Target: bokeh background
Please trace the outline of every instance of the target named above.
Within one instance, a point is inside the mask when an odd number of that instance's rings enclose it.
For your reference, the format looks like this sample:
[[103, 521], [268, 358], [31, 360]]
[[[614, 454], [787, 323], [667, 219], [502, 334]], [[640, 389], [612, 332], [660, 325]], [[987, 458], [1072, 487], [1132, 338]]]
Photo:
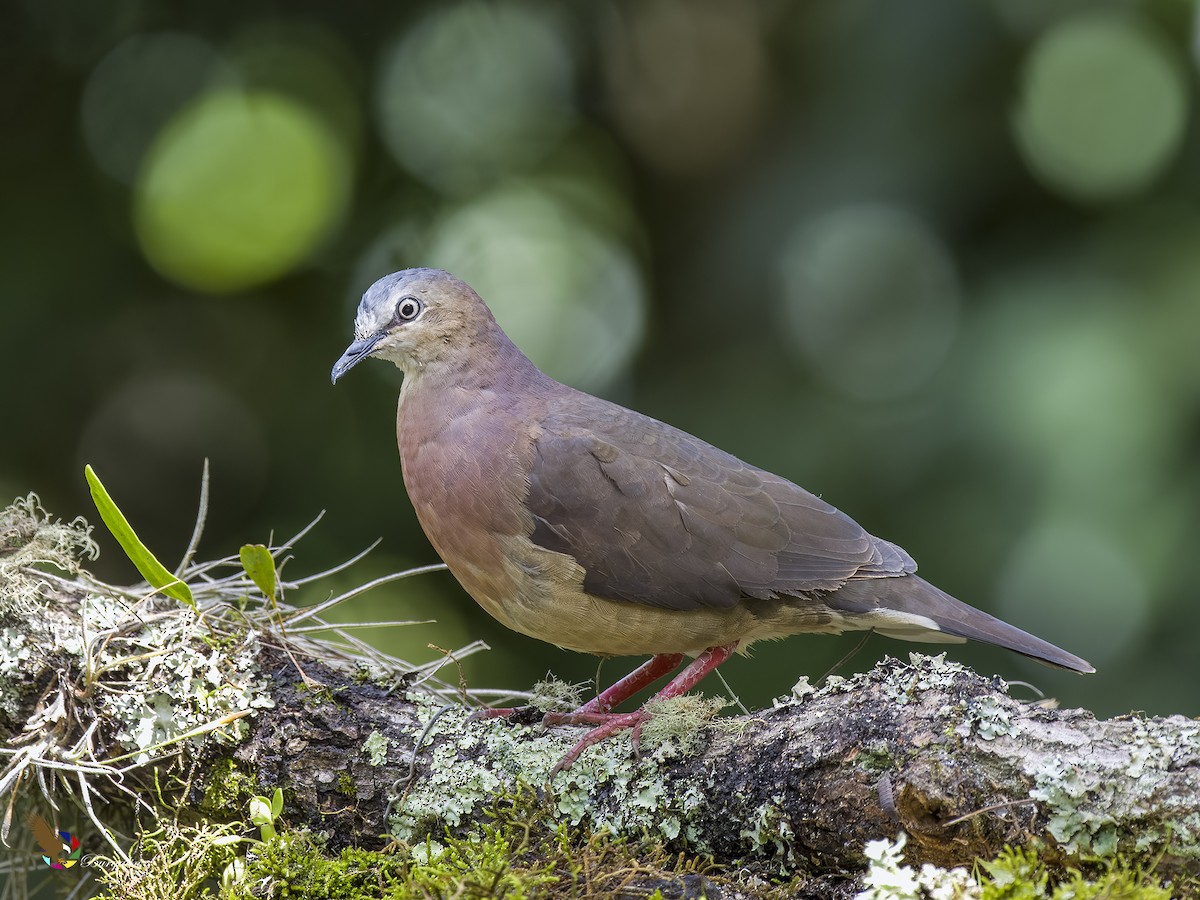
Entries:
[[[813, 0], [807, 3], [658, 0], [622, 3], [153, 3], [148, 0], [7, 1], [0, 25], [0, 366], [0, 496], [37, 491], [53, 514], [96, 518], [81, 472], [91, 462], [152, 549], [170, 563], [182, 553], [191, 530], [203, 458], [212, 459], [212, 506], [203, 555], [294, 533], [324, 508], [326, 516], [288, 563], [293, 576], [330, 566], [383, 537], [368, 560], [290, 600], [313, 602], [391, 570], [436, 561], [406, 499], [393, 440], [397, 371], [373, 362], [332, 388], [328, 371], [347, 343], [357, 297], [378, 276], [414, 264], [446, 267], [475, 284], [520, 346], [555, 377], [669, 421], [822, 494], [878, 534], [904, 545], [939, 586], [1091, 659], [1100, 674], [1070, 677], [989, 647], [951, 647], [951, 656], [1107, 716], [1131, 710], [1200, 715], [1200, 610], [1196, 588], [1200, 515], [1200, 201], [1196, 7], [1183, 0], [1119, 2]], [[472, 686], [526, 688], [549, 671], [576, 681], [593, 678], [596, 663], [502, 630], [443, 573], [378, 589], [340, 611], [349, 620], [437, 618], [437, 624], [371, 631], [369, 639], [418, 663], [480, 637], [494, 648], [465, 664]], [[850, 637], [792, 637], [722, 669], [747, 705], [786, 692], [799, 675], [819, 676], [857, 643]], [[122, 582], [136, 575], [105, 534], [97, 573]], [[914, 647], [876, 637], [847, 665], [854, 670]], [[606, 663], [608, 681], [634, 661]]]

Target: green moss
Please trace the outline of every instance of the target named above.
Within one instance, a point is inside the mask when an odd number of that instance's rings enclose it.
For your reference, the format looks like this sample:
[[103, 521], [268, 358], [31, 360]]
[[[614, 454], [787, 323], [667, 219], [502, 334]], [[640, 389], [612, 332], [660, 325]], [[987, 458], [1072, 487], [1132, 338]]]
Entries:
[[1072, 867], [1055, 877], [1034, 850], [1006, 848], [994, 861], [980, 863], [976, 868], [976, 875], [982, 889], [980, 900], [1107, 900], [1168, 900], [1177, 895], [1147, 871], [1132, 865], [1112, 860], [1095, 867], [1091, 874]]
[[336, 856], [326, 856], [319, 843], [307, 833], [299, 832], [279, 836], [259, 846], [247, 859], [244, 872], [226, 895], [231, 900], [260, 900], [264, 898], [326, 898], [335, 896], [347, 900], [399, 896], [394, 889], [403, 884], [408, 865], [400, 856], [353, 848], [346, 849]]
[[881, 774], [892, 770], [896, 764], [896, 757], [885, 743], [881, 742], [862, 747], [854, 762], [866, 771], [875, 774]]
[[902, 862], [907, 836], [901, 833], [896, 841], [881, 840], [869, 842], [864, 851], [869, 863], [859, 900], [917, 900], [921, 898], [944, 898], [948, 900], [1168, 900], [1175, 896], [1193, 896], [1200, 883], [1193, 878], [1186, 884], [1168, 884], [1146, 869], [1131, 863], [1111, 859], [1076, 868], [1049, 864], [1032, 848], [1006, 848], [995, 860], [977, 862], [971, 874], [962, 868], [944, 869], [928, 864], [917, 869]]
[[337, 776], [335, 788], [336, 792], [343, 796], [350, 797], [356, 796], [357, 790], [355, 782], [352, 776], [347, 772], [343, 771]]
[[[702, 879], [710, 885], [728, 884], [707, 859], [670, 854], [652, 841], [629, 842], [551, 820], [547, 803], [531, 788], [523, 786], [516, 792], [493, 802], [481, 812], [481, 823], [467, 836], [446, 833], [411, 844], [400, 842], [383, 851], [348, 849], [332, 855], [326, 852], [318, 839], [306, 833], [288, 833], [258, 846], [247, 859], [236, 883], [223, 896], [233, 900], [316, 900], [335, 896], [344, 900], [397, 900], [448, 896], [521, 898], [555, 896], [654, 896], [661, 886], [676, 886], [668, 895], [677, 896], [680, 879]], [[785, 896], [766, 885], [756, 896]]]
[[203, 813], [221, 816], [227, 815], [230, 809], [243, 809], [250, 798], [258, 792], [258, 785], [254, 778], [239, 770], [234, 760], [227, 757], [214, 763], [210, 768], [210, 775], [199, 807]]
[[91, 869], [103, 892], [97, 900], [180, 900], [186, 898], [211, 896], [211, 886], [238, 867], [238, 849], [243, 841], [234, 825], [179, 826], [171, 822], [161, 822], [153, 831], [143, 832], [130, 854], [129, 861], [99, 855], [91, 860]]
[[305, 706], [318, 706], [326, 703], [336, 705], [336, 698], [334, 689], [326, 685], [301, 683], [296, 685], [296, 691], [302, 698]]
[[[628, 840], [550, 820], [548, 802], [531, 788], [526, 787], [490, 804], [469, 836], [446, 834], [411, 844], [400, 842], [382, 850], [347, 849], [331, 854], [319, 838], [306, 832], [285, 833], [263, 842], [245, 840], [238, 825], [179, 826], [168, 822], [141, 836], [128, 861], [97, 858], [93, 869], [107, 900], [176, 900], [211, 895], [219, 882], [222, 900], [326, 900], [406, 900], [431, 897], [672, 896], [731, 892], [764, 899], [796, 896], [804, 885], [800, 878], [772, 886], [741, 871], [726, 875], [705, 858], [672, 854], [653, 839]], [[1200, 882], [1167, 884], [1148, 870], [1113, 860], [1064, 869], [1046, 861], [1031, 849], [1007, 849], [994, 860], [978, 863], [974, 872], [924, 865], [916, 869], [903, 863], [904, 835], [899, 840], [870, 842], [866, 850], [871, 863], [860, 897], [869, 900], [924, 898], [967, 900], [1163, 900], [1176, 896], [1194, 896]], [[764, 806], [760, 820], [763, 839], [786, 839], [777, 810]]]

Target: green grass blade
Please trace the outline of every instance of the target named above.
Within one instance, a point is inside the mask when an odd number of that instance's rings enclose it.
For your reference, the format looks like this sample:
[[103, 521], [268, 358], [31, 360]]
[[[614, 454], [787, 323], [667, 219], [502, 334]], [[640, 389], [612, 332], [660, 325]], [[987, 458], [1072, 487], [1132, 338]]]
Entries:
[[274, 599], [277, 586], [277, 576], [274, 560], [268, 548], [263, 545], [248, 545], [241, 546], [239, 554], [242, 565], [247, 575], [268, 599]]
[[86, 465], [85, 476], [94, 502], [102, 520], [142, 576], [151, 586], [195, 609], [195, 602], [189, 587], [163, 566], [138, 537], [125, 517], [106, 490], [91, 466]]

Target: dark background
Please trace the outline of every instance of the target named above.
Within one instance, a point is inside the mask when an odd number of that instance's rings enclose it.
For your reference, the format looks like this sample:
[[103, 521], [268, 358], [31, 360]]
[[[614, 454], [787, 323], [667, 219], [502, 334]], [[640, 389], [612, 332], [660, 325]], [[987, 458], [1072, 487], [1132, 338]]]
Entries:
[[[1200, 715], [1200, 605], [1196, 604], [1200, 278], [1194, 4], [1184, 2], [1084, 3], [834, 0], [800, 3], [657, 0], [635, 3], [284, 4], [8, 0], [2, 8], [0, 67], [1, 492], [6, 499], [36, 490], [54, 515], [95, 517], [81, 472], [91, 462], [151, 548], [172, 566], [190, 535], [203, 457], [212, 459], [212, 510], [202, 556], [293, 533], [324, 508], [325, 520], [297, 549], [290, 577], [333, 565], [382, 535], [382, 546], [352, 570], [288, 598], [309, 603], [391, 570], [436, 561], [406, 500], [393, 439], [397, 371], [371, 362], [333, 389], [328, 371], [347, 343], [356, 298], [377, 277], [407, 265], [442, 265], [472, 282], [532, 358], [559, 378], [671, 422], [820, 493], [876, 533], [905, 546], [940, 587], [1090, 659], [1101, 671], [1087, 679], [1053, 671], [991, 647], [951, 647], [951, 656], [1108, 716], [1132, 709]], [[524, 689], [548, 671], [589, 680], [596, 662], [507, 632], [480, 612], [445, 573], [376, 590], [339, 613], [354, 620], [438, 618], [438, 624], [371, 632], [371, 640], [416, 662], [482, 637], [495, 649], [466, 663], [471, 685]], [[801, 673], [818, 677], [858, 640], [811, 636], [763, 646], [722, 669], [748, 705], [787, 691]], [[124, 583], [136, 574], [104, 534], [98, 574]], [[918, 647], [875, 637], [849, 667]], [[633, 662], [608, 663], [606, 681]]]

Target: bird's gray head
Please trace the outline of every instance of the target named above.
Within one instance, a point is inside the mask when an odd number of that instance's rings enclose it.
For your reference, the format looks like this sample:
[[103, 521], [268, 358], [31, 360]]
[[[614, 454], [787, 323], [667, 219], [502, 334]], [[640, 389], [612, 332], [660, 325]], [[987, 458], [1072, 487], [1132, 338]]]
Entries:
[[363, 295], [356, 314], [353, 341], [333, 367], [331, 376], [334, 383], [362, 359], [374, 357], [392, 361], [409, 377], [433, 363], [463, 352], [500, 331], [486, 305], [466, 283], [441, 270], [415, 267], [380, 278]]

